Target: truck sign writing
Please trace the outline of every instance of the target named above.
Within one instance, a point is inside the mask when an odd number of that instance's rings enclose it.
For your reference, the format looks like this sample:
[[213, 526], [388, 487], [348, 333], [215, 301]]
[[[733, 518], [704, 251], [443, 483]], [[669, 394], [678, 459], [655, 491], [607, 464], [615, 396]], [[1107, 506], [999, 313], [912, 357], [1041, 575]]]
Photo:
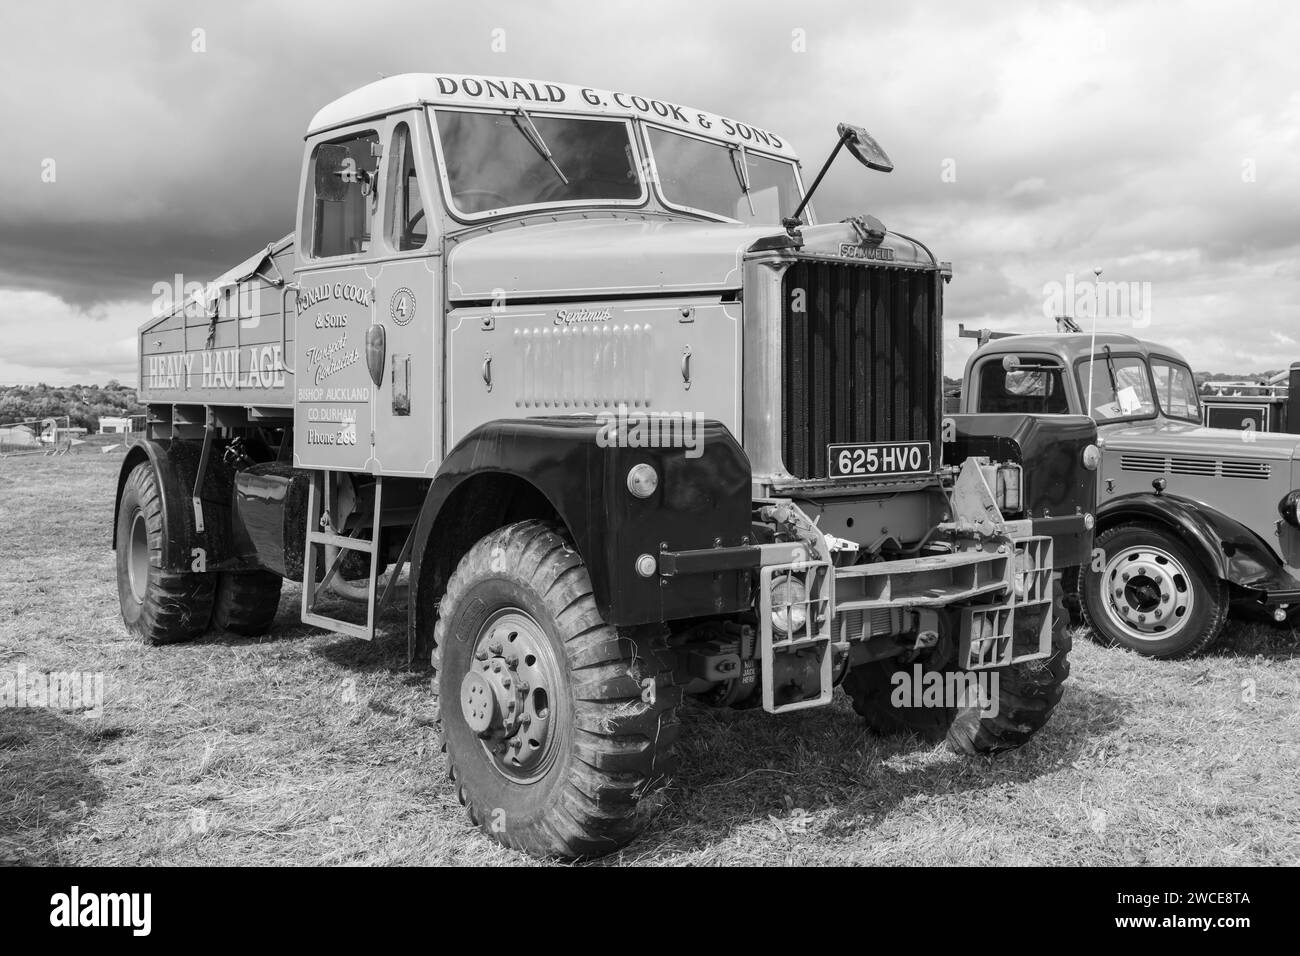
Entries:
[[296, 299], [297, 313], [300, 315], [310, 308], [320, 303], [332, 300], [351, 302], [369, 307], [373, 300], [373, 291], [370, 286], [351, 283], [336, 282], [332, 284], [326, 283], [300, 293]]
[[278, 389], [286, 386], [285, 369], [280, 345], [276, 344], [245, 348], [210, 349], [199, 352], [183, 352], [149, 356], [145, 363], [144, 389]]
[[338, 339], [321, 346], [309, 346], [306, 350], [307, 370], [315, 384], [320, 384], [330, 377], [336, 375], [360, 360], [360, 350], [348, 347], [348, 335], [345, 331]]
[[331, 126], [343, 117], [370, 111], [370, 96], [386, 83], [391, 87], [402, 86], [404, 91], [393, 95], [404, 100], [440, 105], [494, 107], [522, 106], [530, 110], [558, 110], [634, 117], [757, 149], [792, 157], [795, 153], [787, 140], [771, 131], [709, 112], [667, 101], [624, 92], [557, 83], [546, 83], [503, 77], [438, 74], [393, 77], [339, 100], [319, 112], [310, 125], [312, 132]]
[[375, 302], [375, 288], [365, 272], [350, 266], [342, 270], [330, 269], [302, 279], [295, 301], [297, 354], [295, 400], [295, 429], [301, 437], [296, 457], [301, 465], [353, 470], [362, 468], [370, 455], [372, 420], [372, 384], [365, 361], [365, 333], [371, 325]]
[[524, 103], [577, 106], [581, 108], [614, 108], [650, 119], [657, 119], [779, 151], [786, 149], [786, 143], [774, 133], [726, 118], [664, 101], [621, 92], [554, 84], [540, 84], [505, 78], [436, 75], [434, 79], [441, 100], [473, 102], [516, 101]]

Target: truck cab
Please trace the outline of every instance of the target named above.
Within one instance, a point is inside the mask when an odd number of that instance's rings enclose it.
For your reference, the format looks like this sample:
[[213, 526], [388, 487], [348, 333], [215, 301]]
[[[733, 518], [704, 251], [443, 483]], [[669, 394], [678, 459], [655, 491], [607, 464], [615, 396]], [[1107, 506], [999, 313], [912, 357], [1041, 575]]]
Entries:
[[[142, 398], [149, 408], [148, 433], [129, 453], [119, 483], [115, 539], [123, 619], [147, 643], [190, 639], [211, 627], [258, 635], [272, 626], [283, 579], [300, 584], [302, 622], [371, 640], [383, 609], [405, 595], [411, 664], [429, 669], [450, 783], [488, 836], [537, 855], [591, 856], [623, 846], [646, 819], [636, 804], [669, 775], [681, 697], [778, 714], [828, 705], [840, 685], [873, 730], [922, 734], [966, 753], [995, 753], [1021, 745], [1049, 720], [1068, 674], [1069, 638], [1059, 606], [1060, 570], [1084, 563], [1092, 547], [1096, 427], [1088, 417], [1032, 414], [946, 415], [941, 411], [942, 301], [953, 270], [924, 244], [866, 213], [819, 223], [810, 204], [813, 188], [840, 154], [885, 173], [893, 163], [866, 130], [841, 122], [809, 187], [792, 144], [770, 129], [661, 99], [561, 83], [451, 74], [410, 74], [374, 82], [324, 107], [306, 127], [296, 228], [140, 331]], [[900, 679], [918, 684], [916, 696], [895, 695]]]
[[993, 339], [970, 356], [963, 375], [963, 412], [1030, 412], [1089, 415], [1097, 421], [1102, 459], [1098, 490], [1096, 555], [1073, 576], [1083, 614], [1100, 638], [1154, 657], [1180, 656], [1205, 649], [1218, 637], [1231, 601], [1261, 606], [1281, 621], [1300, 596], [1300, 549], [1295, 510], [1300, 443], [1294, 435], [1262, 431], [1248, 415], [1237, 429], [1203, 427], [1203, 410], [1191, 367], [1176, 350], [1128, 335], [1067, 333], [1016, 335]]

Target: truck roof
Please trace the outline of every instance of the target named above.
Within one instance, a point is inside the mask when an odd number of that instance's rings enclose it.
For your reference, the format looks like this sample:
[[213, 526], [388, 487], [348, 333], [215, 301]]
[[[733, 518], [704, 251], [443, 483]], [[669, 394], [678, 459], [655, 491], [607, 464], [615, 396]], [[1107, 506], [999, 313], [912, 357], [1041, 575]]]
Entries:
[[[1090, 354], [1093, 341], [1091, 333], [1048, 333], [1020, 334], [992, 340], [972, 354], [972, 358], [993, 353], [1044, 352], [1057, 356], [1067, 363], [1071, 363]], [[1108, 345], [1115, 350], [1157, 353], [1185, 361], [1177, 350], [1127, 334], [1108, 332], [1098, 332], [1094, 343], [1098, 350]]]
[[524, 108], [531, 112], [556, 111], [642, 119], [693, 134], [796, 160], [796, 152], [785, 138], [762, 128], [675, 103], [621, 92], [548, 81], [454, 74], [408, 73], [382, 79], [354, 90], [323, 107], [308, 124], [309, 136], [368, 118], [418, 106], [477, 106], [491, 108]]

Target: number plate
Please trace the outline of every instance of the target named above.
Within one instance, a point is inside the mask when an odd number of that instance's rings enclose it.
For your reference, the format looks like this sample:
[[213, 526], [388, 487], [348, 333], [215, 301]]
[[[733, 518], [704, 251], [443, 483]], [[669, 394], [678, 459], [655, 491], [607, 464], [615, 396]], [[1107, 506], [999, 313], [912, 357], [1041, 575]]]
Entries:
[[859, 444], [838, 444], [828, 446], [829, 467], [828, 474], [831, 479], [860, 479], [928, 474], [931, 470], [931, 444], [927, 442], [886, 442]]

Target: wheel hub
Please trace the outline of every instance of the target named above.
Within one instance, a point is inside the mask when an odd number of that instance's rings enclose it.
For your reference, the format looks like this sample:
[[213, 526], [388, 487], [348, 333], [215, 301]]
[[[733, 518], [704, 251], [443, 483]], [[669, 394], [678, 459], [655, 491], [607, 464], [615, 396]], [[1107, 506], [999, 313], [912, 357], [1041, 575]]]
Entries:
[[1144, 640], [1166, 639], [1186, 625], [1195, 599], [1189, 576], [1179, 560], [1168, 552], [1153, 546], [1142, 546], [1121, 551], [1106, 564], [1103, 580], [1105, 606], [1112, 623], [1131, 636]]
[[511, 703], [509, 691], [497, 677], [496, 673], [473, 670], [466, 675], [461, 687], [461, 705], [467, 724], [481, 737], [487, 738], [505, 730], [504, 715]]
[[146, 598], [149, 563], [149, 549], [147, 525], [143, 512], [137, 511], [132, 521], [127, 545], [128, 551], [127, 570], [131, 592], [138, 603], [143, 603]]
[[519, 609], [504, 609], [488, 618], [474, 642], [472, 667], [462, 680], [460, 695], [461, 712], [468, 727], [477, 734], [497, 769], [510, 778], [526, 782], [544, 773], [553, 758], [555, 746], [551, 705], [560, 689], [559, 668], [549, 640], [537, 620]]

